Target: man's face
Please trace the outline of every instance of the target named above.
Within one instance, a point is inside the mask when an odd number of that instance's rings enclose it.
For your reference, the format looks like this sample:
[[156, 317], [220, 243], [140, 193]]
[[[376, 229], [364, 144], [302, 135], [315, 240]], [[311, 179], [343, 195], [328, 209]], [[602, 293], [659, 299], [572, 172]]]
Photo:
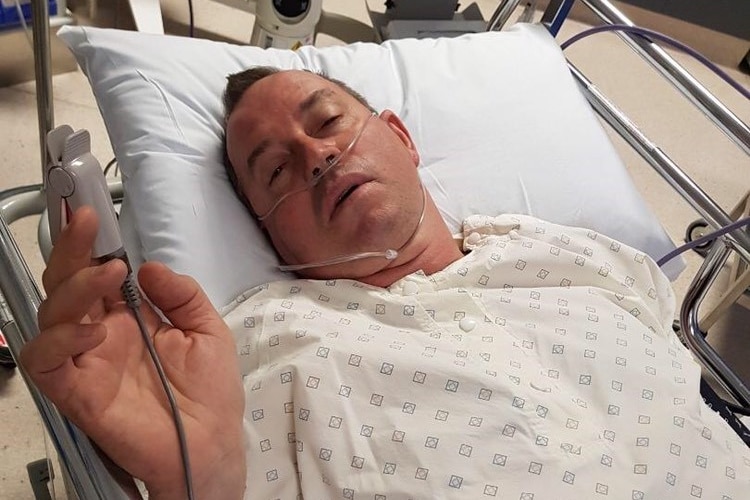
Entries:
[[[261, 216], [271, 213], [262, 220], [278, 253], [287, 264], [318, 262], [340, 255], [399, 248], [408, 240], [415, 228], [422, 210], [422, 194], [416, 168], [419, 161], [418, 153], [401, 121], [390, 110], [370, 119], [371, 112], [338, 85], [313, 74], [300, 71], [285, 71], [261, 79], [247, 90], [229, 117], [227, 125], [227, 151], [241, 187], [256, 213]], [[371, 258], [340, 265], [308, 269], [303, 275], [320, 278], [346, 277], [358, 278], [370, 275], [392, 264], [383, 258]], [[328, 162], [345, 151], [359, 131], [361, 132], [354, 146], [343, 155], [340, 162], [312, 185], [311, 181], [316, 173], [325, 170]], [[287, 193], [294, 193], [277, 205], [277, 201]]]

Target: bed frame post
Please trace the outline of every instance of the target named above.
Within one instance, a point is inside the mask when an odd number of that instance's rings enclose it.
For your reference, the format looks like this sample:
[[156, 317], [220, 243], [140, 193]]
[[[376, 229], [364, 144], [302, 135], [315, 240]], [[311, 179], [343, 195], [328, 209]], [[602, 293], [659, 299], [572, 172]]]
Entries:
[[32, 21], [37, 103], [39, 130], [40, 156], [40, 166], [43, 180], [44, 178], [44, 169], [47, 161], [46, 144], [47, 133], [54, 128], [54, 118], [52, 97], [51, 54], [49, 30], [49, 8], [47, 0], [31, 0]]
[[[750, 409], [750, 391], [706, 341], [698, 323], [697, 310], [708, 289], [715, 279], [733, 249], [739, 258], [750, 264], [750, 235], [742, 229], [736, 229], [715, 243], [693, 282], [687, 291], [683, 302], [680, 320], [686, 334], [686, 338], [691, 349], [712, 374], [736, 401], [745, 407]], [[626, 116], [606, 99], [574, 65], [568, 63], [571, 72], [580, 85], [584, 94], [594, 109], [611, 126], [687, 201], [713, 226], [722, 227], [733, 222], [730, 216], [717, 204], [659, 148], [644, 136]]]
[[730, 256], [733, 250], [737, 251], [738, 247], [734, 241], [729, 239], [716, 242], [710, 250], [687, 292], [680, 311], [680, 322], [685, 333], [685, 338], [691, 350], [719, 383], [737, 402], [745, 408], [750, 408], [750, 390], [722, 359], [706, 340], [706, 336], [700, 327], [698, 309], [702, 301], [724, 265]]
[[[20, 364], [18, 368], [29, 390], [51, 439], [60, 457], [64, 472], [70, 480], [78, 498], [88, 500], [112, 500], [141, 498], [131, 480], [129, 485], [122, 477], [123, 473], [117, 470], [107, 461], [102, 458], [97, 450], [85, 435], [62, 416], [53, 404], [37, 389]], [[23, 260], [4, 217], [0, 212], [0, 269], [4, 270], [0, 275], [0, 325], [15, 359], [17, 359], [23, 345], [38, 334], [36, 314], [42, 299], [41, 294]]]
[[505, 25], [516, 8], [519, 4], [521, 0], [502, 0], [488, 21], [487, 31], [498, 31]]
[[[735, 221], [656, 145], [651, 141], [585, 77], [572, 63], [567, 62], [571, 72], [581, 87], [585, 96], [596, 112], [635, 149], [710, 225], [716, 228], [724, 227]], [[729, 233], [739, 243], [738, 252], [750, 263], [750, 235], [742, 229], [737, 229]]]
[[[734, 142], [750, 156], [750, 127], [741, 120], [708, 91], [703, 85], [681, 66], [665, 51], [655, 44], [643, 37], [626, 33], [617, 33], [632, 49], [647, 61], [709, 118]], [[607, 0], [583, 0], [581, 1], [601, 19], [610, 24], [625, 24], [633, 27], [632, 22], [620, 12]]]

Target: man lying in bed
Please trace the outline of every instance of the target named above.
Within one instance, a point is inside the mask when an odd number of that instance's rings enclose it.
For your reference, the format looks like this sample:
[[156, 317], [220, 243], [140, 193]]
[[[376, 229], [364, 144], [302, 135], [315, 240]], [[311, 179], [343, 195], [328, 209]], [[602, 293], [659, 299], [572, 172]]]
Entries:
[[[474, 217], [465, 222], [462, 242], [454, 240], [416, 173], [420, 155], [401, 121], [389, 110], [375, 116], [361, 98], [337, 83], [306, 72], [260, 70], [233, 77], [228, 88], [227, 152], [239, 190], [286, 264], [302, 266], [301, 279], [258, 286], [223, 321], [194, 281], [153, 262], [143, 266], [138, 276], [143, 290], [174, 326], [163, 323], [146, 305], [149, 325], [182, 411], [198, 498], [356, 498], [667, 498], [742, 498], [750, 486], [750, 452], [733, 432], [698, 396], [699, 369], [671, 332], [674, 299], [667, 280], [649, 258], [598, 233], [553, 225], [526, 216]], [[42, 334], [26, 347], [21, 360], [39, 387], [122, 467], [145, 481], [153, 498], [184, 498], [185, 492], [174, 424], [137, 329], [118, 293], [126, 268], [119, 260], [91, 268], [88, 255], [96, 229], [95, 216], [86, 209], [79, 211], [56, 245], [43, 281], [49, 296], [38, 314]]]

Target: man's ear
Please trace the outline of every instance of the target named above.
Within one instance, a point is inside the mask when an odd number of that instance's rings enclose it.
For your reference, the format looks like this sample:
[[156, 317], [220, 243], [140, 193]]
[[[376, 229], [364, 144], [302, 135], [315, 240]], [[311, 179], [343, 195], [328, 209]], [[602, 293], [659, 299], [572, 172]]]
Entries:
[[381, 112], [380, 117], [388, 125], [407, 148], [412, 158], [415, 167], [419, 166], [420, 158], [419, 153], [406, 127], [399, 117], [392, 111], [387, 109]]

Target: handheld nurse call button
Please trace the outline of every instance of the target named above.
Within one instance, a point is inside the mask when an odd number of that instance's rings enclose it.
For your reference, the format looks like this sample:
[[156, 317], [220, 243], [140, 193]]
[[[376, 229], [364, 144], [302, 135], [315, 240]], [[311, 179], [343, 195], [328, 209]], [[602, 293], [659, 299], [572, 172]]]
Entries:
[[69, 172], [60, 167], [55, 167], [50, 170], [48, 175], [49, 187], [55, 191], [61, 197], [66, 198], [72, 195], [75, 190], [75, 182]]

